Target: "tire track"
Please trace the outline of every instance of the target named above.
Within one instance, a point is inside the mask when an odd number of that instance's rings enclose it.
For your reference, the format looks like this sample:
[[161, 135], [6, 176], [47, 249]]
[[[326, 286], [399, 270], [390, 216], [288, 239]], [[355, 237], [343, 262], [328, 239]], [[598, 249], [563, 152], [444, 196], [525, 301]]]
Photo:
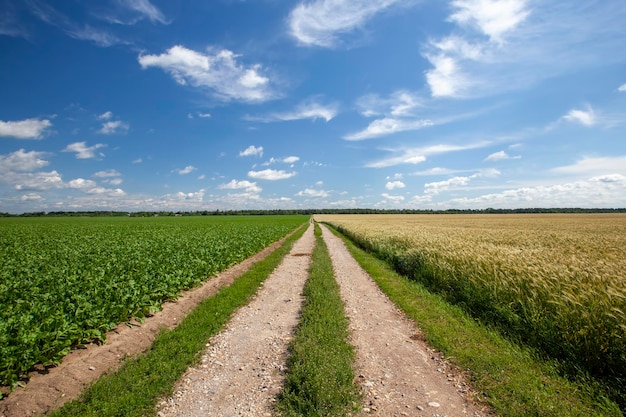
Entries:
[[199, 366], [188, 370], [183, 376], [175, 389], [175, 394], [159, 404], [158, 417], [186, 416], [271, 416], [273, 404], [283, 385], [287, 347], [295, 332], [302, 303], [302, 290], [308, 275], [308, 270], [315, 241], [311, 224], [304, 235], [294, 245], [290, 253], [266, 280], [253, 300], [234, 314], [224, 331], [212, 338]]
[[361, 415], [389, 416], [482, 416], [483, 412], [471, 404], [466, 397], [468, 387], [437, 354], [416, 336], [420, 332], [382, 292], [375, 283], [350, 254], [342, 241], [322, 225], [323, 237], [328, 247], [336, 277], [350, 322], [350, 327], [357, 357], [356, 372], [365, 402]]

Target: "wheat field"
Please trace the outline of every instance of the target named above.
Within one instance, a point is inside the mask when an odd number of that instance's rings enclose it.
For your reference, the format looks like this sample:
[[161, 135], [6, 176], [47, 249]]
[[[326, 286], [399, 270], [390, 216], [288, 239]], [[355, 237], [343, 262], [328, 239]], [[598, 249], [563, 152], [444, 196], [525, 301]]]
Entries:
[[316, 220], [331, 224], [361, 246], [388, 261], [401, 273], [419, 281], [452, 302], [460, 305], [476, 317], [498, 327], [506, 333], [552, 357], [568, 362], [573, 367], [620, 384], [626, 372], [626, 214], [559, 214], [445, 215], [317, 215]]

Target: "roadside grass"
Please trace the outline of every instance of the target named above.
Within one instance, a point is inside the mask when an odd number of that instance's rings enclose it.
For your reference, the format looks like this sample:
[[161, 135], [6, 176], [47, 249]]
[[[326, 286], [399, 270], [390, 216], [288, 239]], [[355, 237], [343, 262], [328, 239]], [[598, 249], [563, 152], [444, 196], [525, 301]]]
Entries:
[[297, 332], [289, 347], [291, 356], [288, 360], [286, 382], [277, 404], [278, 411], [285, 416], [320, 417], [345, 416], [358, 411], [360, 400], [358, 388], [354, 384], [354, 349], [347, 341], [349, 336], [348, 321], [344, 312], [344, 305], [339, 293], [339, 287], [335, 279], [332, 265], [328, 250], [321, 236], [319, 225], [315, 224], [316, 243], [309, 272], [309, 277], [303, 291], [305, 299]]
[[258, 262], [231, 285], [223, 288], [214, 296], [203, 301], [174, 329], [160, 332], [149, 351], [137, 357], [128, 359], [118, 371], [101, 377], [84, 392], [79, 399], [69, 402], [51, 414], [53, 417], [74, 416], [146, 416], [155, 415], [157, 411], [155, 406], [160, 399], [171, 395], [176, 382], [189, 367], [197, 364], [209, 338], [220, 331], [235, 311], [240, 307], [248, 303], [260, 285], [278, 265], [284, 256], [288, 254], [295, 241], [303, 235], [307, 227], [303, 225], [277, 249], [266, 258]]
[[552, 416], [556, 417], [593, 416], [623, 416], [619, 406], [605, 396], [594, 381], [571, 381], [559, 375], [559, 364], [542, 360], [530, 349], [517, 345], [506, 339], [494, 330], [478, 323], [459, 308], [446, 302], [439, 296], [430, 292], [421, 284], [399, 275], [385, 262], [359, 248], [329, 225], [332, 232], [343, 239], [352, 255], [394, 303], [402, 309], [408, 317], [415, 321], [429, 344], [443, 353], [449, 361], [468, 373], [478, 401], [490, 405], [501, 416]]

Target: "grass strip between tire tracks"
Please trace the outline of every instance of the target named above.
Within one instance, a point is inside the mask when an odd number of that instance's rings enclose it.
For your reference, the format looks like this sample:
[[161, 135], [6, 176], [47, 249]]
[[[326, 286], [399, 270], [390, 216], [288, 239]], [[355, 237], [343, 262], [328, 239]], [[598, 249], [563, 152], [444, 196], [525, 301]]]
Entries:
[[306, 231], [306, 225], [292, 234], [280, 247], [263, 260], [256, 263], [230, 286], [222, 288], [218, 293], [202, 302], [174, 330], [163, 330], [156, 338], [151, 349], [146, 353], [128, 360], [117, 372], [101, 377], [82, 394], [80, 399], [68, 403], [51, 414], [53, 417], [74, 416], [147, 416], [156, 414], [155, 406], [159, 399], [171, 395], [175, 383], [189, 367], [198, 363], [206, 344], [210, 337], [219, 332], [236, 310], [248, 303], [260, 285], [271, 273], [288, 253], [293, 245]]
[[287, 366], [287, 375], [284, 389], [278, 401], [277, 408], [284, 416], [345, 416], [357, 411], [360, 403], [358, 389], [354, 384], [354, 349], [347, 341], [349, 336], [348, 321], [345, 315], [344, 305], [339, 293], [339, 287], [335, 279], [332, 265], [328, 250], [321, 236], [319, 225], [315, 224], [316, 245], [313, 253], [310, 274], [303, 291], [305, 299], [297, 332], [290, 345], [290, 356]]
[[473, 388], [482, 394], [478, 401], [489, 403], [501, 416], [553, 416], [557, 417], [590, 416], [623, 416], [618, 406], [603, 395], [593, 383], [573, 382], [558, 375], [558, 367], [554, 364], [541, 360], [530, 350], [511, 343], [496, 332], [476, 322], [460, 309], [447, 303], [440, 297], [427, 291], [421, 284], [399, 275], [385, 262], [359, 248], [329, 225], [332, 232], [343, 239], [351, 254], [376, 282], [383, 292], [420, 327], [428, 343], [445, 354], [450, 361], [462, 369], [468, 370]]

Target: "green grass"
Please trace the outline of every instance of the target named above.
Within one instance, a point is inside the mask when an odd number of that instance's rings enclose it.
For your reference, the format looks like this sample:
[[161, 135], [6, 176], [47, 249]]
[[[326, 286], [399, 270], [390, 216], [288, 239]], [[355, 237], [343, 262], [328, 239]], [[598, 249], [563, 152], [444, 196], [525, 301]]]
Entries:
[[127, 361], [117, 372], [101, 377], [85, 391], [79, 400], [72, 401], [51, 415], [55, 417], [70, 416], [147, 416], [156, 414], [155, 404], [162, 398], [171, 395], [175, 383], [189, 367], [197, 364], [209, 338], [220, 330], [236, 309], [248, 303], [260, 285], [278, 265], [284, 256], [288, 254], [293, 244], [307, 229], [302, 226], [298, 231], [288, 238], [283, 245], [265, 259], [257, 263], [230, 286], [222, 288], [216, 295], [203, 301], [179, 326], [170, 331], [162, 331], [157, 337], [152, 347], [147, 353]]
[[354, 354], [353, 347], [346, 341], [349, 335], [347, 318], [344, 313], [344, 306], [339, 294], [339, 287], [335, 280], [331, 261], [318, 224], [315, 225], [316, 244], [312, 257], [309, 278], [304, 288], [305, 299], [296, 336], [290, 345], [290, 358], [288, 362], [288, 372], [284, 389], [277, 406], [278, 410], [285, 416], [344, 416], [356, 411], [360, 402], [358, 390], [354, 383], [354, 372], [353, 368]]
[[605, 397], [593, 383], [573, 382], [559, 376], [557, 364], [540, 360], [530, 349], [521, 347], [505, 339], [498, 333], [476, 322], [460, 309], [444, 301], [440, 296], [430, 293], [421, 284], [396, 274], [388, 264], [358, 248], [350, 241], [331, 228], [335, 234], [343, 238], [353, 256], [372, 277], [391, 300], [403, 310], [422, 330], [427, 342], [444, 353], [447, 358], [461, 369], [468, 370], [473, 387], [481, 395], [478, 399], [490, 405], [502, 416], [553, 416], [557, 417], [580, 416], [622, 416], [619, 406]]

